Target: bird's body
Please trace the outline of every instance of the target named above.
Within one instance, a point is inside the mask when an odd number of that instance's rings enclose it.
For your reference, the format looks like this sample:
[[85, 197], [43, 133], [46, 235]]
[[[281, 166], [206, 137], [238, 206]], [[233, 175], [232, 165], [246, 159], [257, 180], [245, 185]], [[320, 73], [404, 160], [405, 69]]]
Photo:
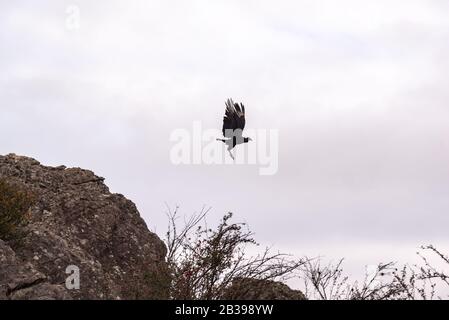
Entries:
[[247, 137], [243, 137], [242, 133], [244, 129], [246, 123], [245, 114], [245, 107], [241, 102], [240, 104], [234, 103], [232, 99], [228, 99], [226, 103], [226, 107], [225, 114], [223, 120], [223, 129], [222, 127], [223, 136], [228, 139], [218, 139], [216, 140], [221, 141], [227, 145], [230, 155], [234, 160], [234, 157], [231, 152], [232, 149], [239, 144], [248, 143], [252, 139]]

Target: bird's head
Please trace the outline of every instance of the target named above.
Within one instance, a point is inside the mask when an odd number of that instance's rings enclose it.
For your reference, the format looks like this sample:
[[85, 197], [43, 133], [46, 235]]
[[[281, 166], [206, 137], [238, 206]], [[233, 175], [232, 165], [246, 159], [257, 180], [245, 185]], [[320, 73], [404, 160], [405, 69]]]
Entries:
[[252, 141], [252, 139], [248, 137], [245, 137], [244, 139], [244, 143], [249, 143], [247, 142]]

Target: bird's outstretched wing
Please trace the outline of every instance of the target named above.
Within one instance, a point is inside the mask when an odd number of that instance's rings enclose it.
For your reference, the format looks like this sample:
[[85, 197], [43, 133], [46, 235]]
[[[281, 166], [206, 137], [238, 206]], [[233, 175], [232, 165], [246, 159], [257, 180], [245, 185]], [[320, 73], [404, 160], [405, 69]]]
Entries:
[[223, 129], [222, 129], [224, 137], [233, 137], [233, 131], [239, 129], [243, 131], [245, 124], [245, 107], [241, 102], [240, 104], [234, 103], [232, 99], [228, 99], [226, 102], [226, 108], [225, 115], [223, 119]]

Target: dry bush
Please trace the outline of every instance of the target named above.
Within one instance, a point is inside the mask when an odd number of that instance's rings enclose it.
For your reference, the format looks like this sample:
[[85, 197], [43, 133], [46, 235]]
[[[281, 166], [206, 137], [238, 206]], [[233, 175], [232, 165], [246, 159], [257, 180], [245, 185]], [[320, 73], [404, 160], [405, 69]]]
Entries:
[[[418, 300], [447, 299], [449, 290], [449, 257], [430, 245], [421, 247], [422, 251], [416, 253], [421, 257], [422, 263], [418, 265], [407, 265], [397, 268], [395, 263], [381, 263], [361, 281], [350, 281], [349, 276], [344, 274], [342, 266], [343, 259], [335, 264], [322, 265], [321, 259], [308, 259], [301, 269], [301, 277], [304, 282], [305, 294], [308, 299], [327, 300]], [[444, 267], [439, 269], [429, 262], [429, 254], [441, 261]], [[440, 294], [436, 293], [439, 288]]]
[[18, 242], [24, 235], [23, 227], [27, 223], [29, 216], [29, 210], [34, 202], [34, 198], [32, 194], [17, 186], [9, 183], [3, 179], [0, 179], [0, 239], [9, 242]]
[[[167, 260], [169, 266], [168, 287], [169, 299], [205, 300], [224, 299], [231, 288], [238, 288], [239, 294], [245, 292], [245, 284], [260, 281], [283, 281], [298, 276], [303, 282], [303, 292], [307, 299], [318, 300], [414, 300], [449, 299], [449, 257], [431, 245], [422, 247], [418, 254], [422, 263], [415, 265], [406, 265], [399, 267], [393, 262], [378, 264], [359, 281], [354, 281], [344, 272], [342, 259], [335, 263], [324, 264], [321, 258], [307, 258], [295, 259], [288, 255], [280, 253], [272, 253], [268, 247], [256, 256], [248, 256], [246, 252], [249, 246], [257, 244], [253, 238], [253, 234], [244, 223], [231, 223], [232, 213], [225, 215], [215, 229], [207, 227], [206, 216], [209, 211], [204, 209], [199, 213], [191, 216], [180, 225], [179, 221], [178, 206], [174, 210], [168, 209], [169, 226], [165, 241], [168, 249]], [[441, 262], [441, 267], [437, 268], [434, 262]], [[438, 259], [432, 263], [431, 258]]]
[[266, 280], [284, 280], [291, 276], [305, 262], [301, 259], [295, 260], [288, 255], [280, 253], [272, 253], [268, 247], [261, 254], [254, 256], [247, 256], [246, 251], [248, 245], [258, 245], [253, 238], [253, 234], [244, 223], [231, 223], [232, 213], [225, 215], [215, 229], [208, 228], [205, 218], [209, 210], [204, 209], [199, 213], [193, 215], [185, 221], [180, 229], [178, 207], [173, 210], [168, 208], [169, 227], [166, 236], [166, 242], [168, 249], [167, 261], [171, 272], [170, 298], [174, 299], [203, 300], [214, 300], [223, 298], [227, 290], [233, 283], [243, 279]]

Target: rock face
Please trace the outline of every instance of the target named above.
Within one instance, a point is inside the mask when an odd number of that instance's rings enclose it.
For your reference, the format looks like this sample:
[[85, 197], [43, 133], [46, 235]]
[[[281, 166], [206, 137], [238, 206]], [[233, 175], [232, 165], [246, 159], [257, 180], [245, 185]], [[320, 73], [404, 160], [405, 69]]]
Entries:
[[45, 276], [36, 270], [32, 264], [28, 263], [24, 263], [17, 258], [13, 250], [0, 239], [0, 299], [43, 299], [47, 300], [58, 299], [70, 299], [63, 286], [59, 285], [50, 284]]
[[[77, 168], [55, 167], [57, 168], [43, 166], [34, 159], [12, 155], [0, 156], [0, 178], [22, 186], [33, 193], [38, 200], [31, 210], [30, 221], [26, 228], [26, 237], [14, 248], [0, 240], [0, 299], [112, 299], [167, 298], [163, 279], [166, 272], [165, 257], [166, 249], [162, 241], [154, 234], [150, 232], [133, 203], [120, 194], [111, 194], [103, 179], [90, 171]], [[66, 272], [69, 266], [79, 268], [80, 280], [78, 289], [66, 288], [67, 277], [74, 275]]]
[[290, 288], [284, 283], [266, 280], [247, 279], [244, 278], [235, 280], [231, 286], [225, 291], [224, 299], [233, 300], [306, 300], [306, 298], [302, 292], [298, 290], [294, 290]]

